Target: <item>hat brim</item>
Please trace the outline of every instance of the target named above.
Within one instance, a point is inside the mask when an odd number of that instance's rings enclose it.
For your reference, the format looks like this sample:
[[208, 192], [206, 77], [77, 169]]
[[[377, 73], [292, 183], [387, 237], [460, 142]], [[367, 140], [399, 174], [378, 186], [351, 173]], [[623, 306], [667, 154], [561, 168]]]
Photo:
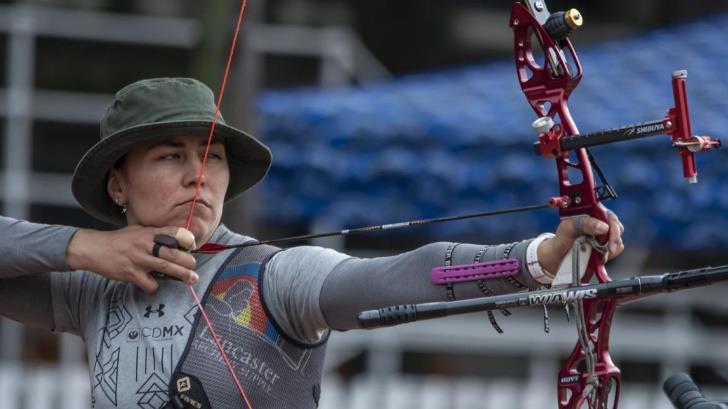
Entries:
[[[107, 181], [108, 173], [115, 163], [137, 144], [154, 142], [176, 136], [208, 136], [212, 125], [211, 121], [176, 121], [148, 124], [129, 128], [106, 137], [91, 148], [82, 158], [75, 169], [72, 182], [72, 192], [76, 200], [87, 213], [103, 221], [119, 226], [125, 225], [127, 221], [109, 195], [107, 189]], [[215, 126], [215, 137], [224, 141], [230, 172], [230, 181], [224, 201], [229, 201], [256, 184], [266, 175], [270, 167], [272, 158], [270, 149], [251, 135], [230, 126], [217, 122]]]

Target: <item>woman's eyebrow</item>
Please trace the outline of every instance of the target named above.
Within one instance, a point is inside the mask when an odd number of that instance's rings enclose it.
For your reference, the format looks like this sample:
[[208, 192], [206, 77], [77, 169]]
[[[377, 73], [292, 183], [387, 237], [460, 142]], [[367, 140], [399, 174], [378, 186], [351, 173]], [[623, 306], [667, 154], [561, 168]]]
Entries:
[[[153, 143], [148, 146], [146, 150], [148, 151], [154, 149], [158, 147], [171, 147], [175, 148], [184, 147], [186, 143], [175, 141], [162, 141]], [[212, 141], [211, 145], [220, 144], [224, 143], [222, 139], [217, 138]], [[198, 146], [206, 147], [207, 143], [207, 140], [201, 140]]]
[[[210, 144], [210, 145], [223, 144], [223, 140], [220, 138], [214, 138]], [[200, 144], [200, 146], [205, 147], [207, 146], [207, 140], [202, 140]]]
[[170, 141], [160, 141], [162, 142], [157, 142], [152, 144], [148, 146], [146, 150], [148, 151], [154, 149], [158, 147], [183, 147], [184, 143], [180, 142]]

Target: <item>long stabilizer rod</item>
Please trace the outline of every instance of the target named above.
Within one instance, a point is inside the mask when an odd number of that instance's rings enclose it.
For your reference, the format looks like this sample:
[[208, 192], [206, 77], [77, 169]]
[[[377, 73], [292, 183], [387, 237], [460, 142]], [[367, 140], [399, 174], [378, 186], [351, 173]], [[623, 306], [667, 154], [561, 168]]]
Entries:
[[557, 289], [542, 290], [446, 302], [436, 302], [416, 304], [405, 304], [364, 311], [357, 316], [360, 328], [371, 328], [397, 325], [416, 321], [474, 312], [537, 305], [564, 305], [570, 302], [586, 299], [615, 298], [629, 301], [660, 293], [705, 286], [718, 282], [728, 280], [728, 265], [717, 266], [662, 274], [636, 277], [604, 283]]

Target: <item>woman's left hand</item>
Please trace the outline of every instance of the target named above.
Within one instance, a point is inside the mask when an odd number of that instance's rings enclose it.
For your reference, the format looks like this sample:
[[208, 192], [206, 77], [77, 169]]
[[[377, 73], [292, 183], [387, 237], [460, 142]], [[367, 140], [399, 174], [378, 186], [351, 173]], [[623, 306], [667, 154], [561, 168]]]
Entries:
[[[578, 237], [582, 235], [600, 236], [608, 233], [606, 260], [610, 260], [622, 253], [624, 246], [621, 236], [624, 232], [624, 227], [615, 213], [608, 211], [608, 224], [590, 216], [580, 216], [563, 219], [557, 228], [554, 237], [543, 241], [538, 248], [538, 259], [542, 267], [550, 273], [555, 274], [563, 258], [571, 248]], [[577, 221], [577, 217], [582, 217], [581, 221]]]

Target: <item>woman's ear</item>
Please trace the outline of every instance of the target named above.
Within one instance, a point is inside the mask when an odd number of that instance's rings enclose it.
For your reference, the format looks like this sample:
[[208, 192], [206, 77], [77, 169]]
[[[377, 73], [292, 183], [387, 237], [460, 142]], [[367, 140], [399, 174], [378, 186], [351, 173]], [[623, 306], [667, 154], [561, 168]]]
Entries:
[[112, 168], [109, 173], [107, 184], [107, 191], [109, 195], [112, 199], [118, 206], [122, 206], [127, 204], [127, 199], [125, 191], [125, 187], [124, 178], [121, 172], [117, 168]]

